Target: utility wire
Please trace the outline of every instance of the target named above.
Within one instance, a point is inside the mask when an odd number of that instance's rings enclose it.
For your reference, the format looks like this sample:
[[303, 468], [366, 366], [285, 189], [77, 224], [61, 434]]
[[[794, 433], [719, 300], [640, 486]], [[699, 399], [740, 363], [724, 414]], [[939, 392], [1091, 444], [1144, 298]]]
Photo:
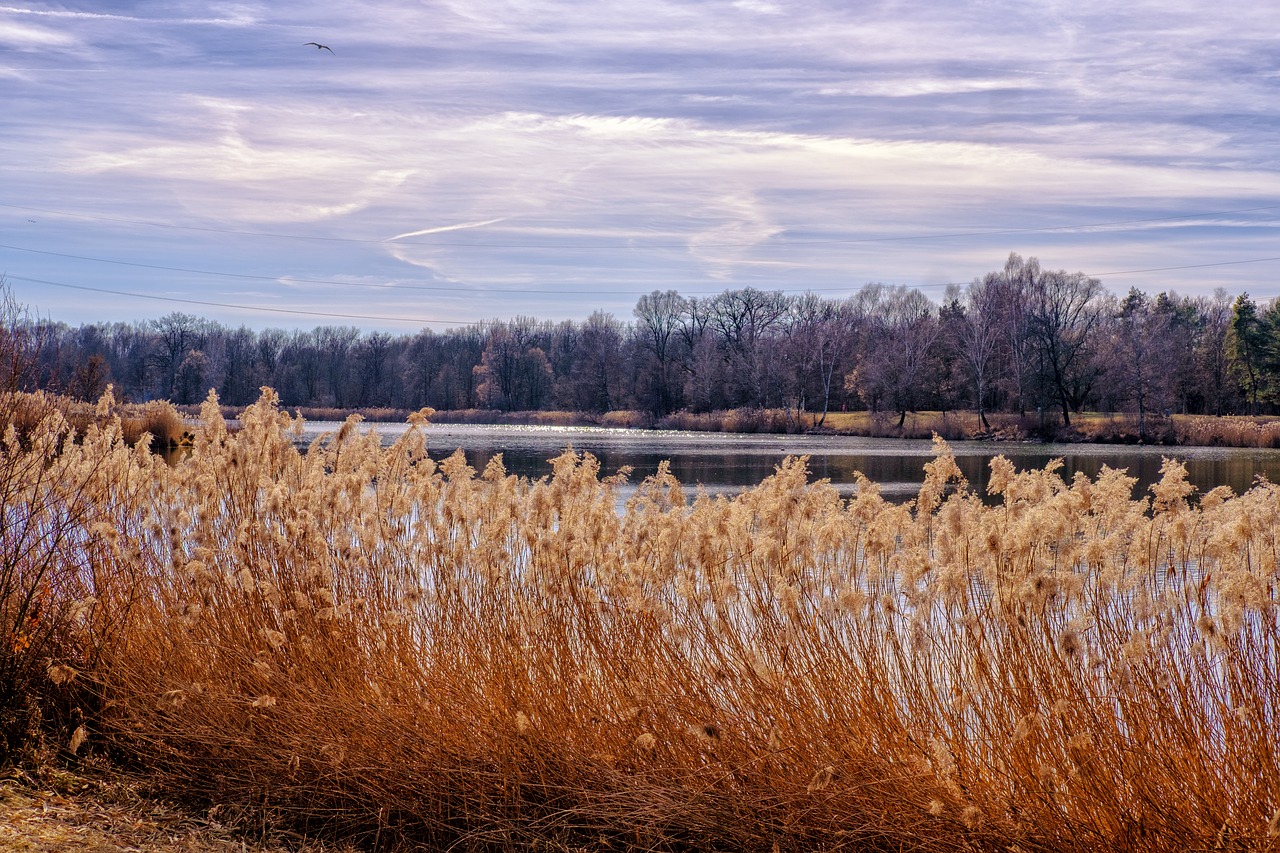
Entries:
[[338, 313], [276, 308], [161, 296], [65, 283], [6, 274], [4, 279], [54, 287], [174, 303], [291, 315], [353, 320], [366, 320], [419, 323], [423, 325], [438, 324], [458, 326], [484, 326], [490, 321], [471, 321], [417, 318], [402, 316], [397, 317]]
[[[468, 293], [473, 297], [519, 293], [533, 293], [537, 295], [594, 296], [599, 291], [568, 291], [556, 288], [482, 288], [453, 286], [420, 284], [399, 284], [375, 282], [340, 282], [334, 279], [316, 278], [295, 278], [288, 275], [255, 275], [248, 273], [229, 273], [206, 269], [193, 269], [186, 266], [170, 266], [79, 255], [0, 243], [0, 247], [13, 251], [85, 261], [95, 264], [111, 264], [142, 269], [153, 269], [168, 273], [188, 273], [194, 275], [212, 275], [216, 277], [255, 280], [259, 282], [281, 282], [304, 284], [325, 284], [336, 287], [365, 287], [388, 291], [393, 288], [399, 291], [455, 292]], [[1142, 273], [1167, 273], [1185, 269], [1206, 269], [1212, 266], [1234, 266], [1242, 264], [1260, 264], [1280, 260], [1280, 256], [1272, 257], [1249, 257], [1245, 259], [1173, 266], [1152, 266], [1146, 269], [1126, 269], [1088, 275], [1092, 278], [1104, 278], [1110, 275], [1136, 275]], [[827, 293], [847, 291], [848, 287], [775, 288], [784, 293]], [[964, 282], [942, 282], [929, 284], [912, 284], [917, 289], [958, 286], [964, 287]], [[610, 291], [615, 296], [642, 296], [650, 291]], [[693, 295], [705, 295], [722, 291], [684, 291]]]
[[1260, 258], [1235, 260], [1155, 268], [1115, 271], [1092, 274], [1091, 277], [1099, 278], [1110, 276], [1181, 270], [1247, 264], [1276, 261], [1280, 261], [1280, 257], [1266, 257]]
[[[642, 248], [684, 250], [689, 248], [686, 243], [637, 245], [633, 244], [544, 244], [417, 241], [319, 236], [183, 225], [76, 213], [12, 204], [0, 203], [3, 208], [98, 221], [191, 231], [271, 238], [341, 243], [401, 245], [483, 249], [573, 250], [601, 250], [616, 251]], [[975, 230], [930, 234], [879, 237], [789, 241], [779, 244], [785, 246], [800, 246], [875, 243], [1055, 232], [1155, 223], [1280, 209], [1280, 204], [1256, 207], [1158, 217], [1032, 228]], [[699, 244], [699, 248], [742, 248], [742, 244]], [[644, 240], [643, 234], [635, 239]]]
[[[164, 302], [270, 313], [295, 316], [321, 317], [334, 319], [409, 322], [425, 325], [482, 326], [491, 321], [473, 321], [419, 318], [401, 316], [395, 317], [288, 309], [162, 296], [58, 282], [4, 273], [0, 278], [27, 283]], [[1129, 270], [1098, 274], [1091, 276], [1098, 278], [1109, 275], [1119, 275], [1275, 261], [1280, 261], [1280, 257], [1263, 258], [1138, 270]], [[953, 285], [963, 286], [962, 282], [925, 284], [909, 286], [915, 289], [946, 287]], [[866, 285], [842, 290], [862, 290]], [[558, 292], [554, 291], [523, 291], [528, 292]], [[619, 294], [628, 293], [624, 291], [614, 291]]]
[[[476, 297], [493, 294], [508, 295], [530, 294], [547, 295], [587, 295], [581, 290], [547, 289], [524, 289], [361, 282], [301, 278], [284, 275], [271, 276], [187, 268], [78, 255], [4, 244], [0, 244], [0, 249], [92, 262], [164, 271], [248, 280], [326, 285], [331, 286], [372, 288], [382, 290], [408, 290], [434, 292], [463, 292]], [[1124, 270], [1087, 274], [1095, 278], [1113, 276], [1217, 267], [1280, 261], [1278, 256], [1140, 269]], [[844, 292], [854, 288], [847, 287], [825, 288], [776, 288], [781, 292]], [[908, 285], [917, 289], [965, 286], [962, 282], [945, 282]], [[611, 290], [610, 295], [644, 295], [651, 290]], [[723, 291], [707, 291], [691, 290], [683, 292], [693, 295], [714, 294]]]
[[[286, 275], [269, 276], [176, 267], [78, 255], [4, 244], [0, 244], [1, 249], [100, 263], [163, 271], [262, 281], [315, 284], [349, 287], [359, 287], [381, 289], [415, 290], [433, 292], [465, 292], [474, 295], [500, 294], [504, 295], [533, 294], [595, 295], [594, 291], [554, 289], [521, 289], [481, 287], [419, 285], [299, 278]], [[841, 292], [851, 288], [841, 287], [837, 288], [784, 288], [782, 292]], [[612, 290], [611, 295], [642, 295], [649, 293], [653, 289], [640, 291]], [[684, 292], [692, 295], [713, 294], [721, 291], [705, 291], [691, 290]], [[924, 287], [948, 286], [944, 285], [920, 285]]]

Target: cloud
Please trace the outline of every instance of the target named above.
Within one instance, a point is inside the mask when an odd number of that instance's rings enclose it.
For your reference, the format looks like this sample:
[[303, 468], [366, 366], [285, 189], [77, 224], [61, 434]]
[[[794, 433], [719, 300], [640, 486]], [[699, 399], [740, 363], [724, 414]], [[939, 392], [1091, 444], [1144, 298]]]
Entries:
[[[248, 267], [282, 278], [450, 281], [465, 289], [451, 305], [481, 317], [511, 312], [571, 316], [589, 306], [626, 313], [634, 291], [668, 286], [692, 292], [732, 286], [840, 288], [867, 280], [928, 281], [944, 269], [962, 281], [999, 263], [1011, 248], [1058, 266], [1114, 270], [1169, 265], [1158, 260], [1258, 256], [1275, 231], [1261, 213], [1096, 227], [1100, 224], [1247, 208], [1280, 196], [1274, 117], [1280, 104], [1270, 33], [1280, 27], [1280, 10], [1263, 4], [1205, 10], [1201, 2], [994, 1], [986, 4], [737, 0], [574, 3], [545, 0], [374, 1], [355, 8], [304, 0], [265, 4], [169, 4], [163, 18], [145, 17], [146, 5], [0, 7], [0, 40], [12, 58], [0, 61], [0, 174], [7, 203], [67, 210], [36, 225], [0, 205], [0, 217], [45, 250], [112, 251], [129, 260], [188, 268]], [[1248, 270], [1218, 272], [1153, 276], [1150, 283], [1244, 281]], [[29, 278], [112, 274], [87, 264], [79, 269], [39, 269]], [[301, 47], [312, 39], [335, 47], [332, 58]], [[363, 299], [405, 298], [406, 294], [366, 289]], [[502, 287], [527, 289], [526, 298], [494, 295]], [[533, 291], [574, 290], [563, 298]]]
[[49, 47], [72, 47], [78, 40], [71, 35], [61, 31], [44, 27], [28, 25], [0, 19], [0, 43], [20, 50], [31, 51]]
[[258, 22], [257, 16], [244, 11], [243, 7], [237, 7], [236, 13], [225, 17], [158, 18], [63, 9], [35, 9], [23, 7], [0, 6], [0, 14], [8, 14], [96, 22], [122, 22], [144, 24], [173, 25], [194, 25], [249, 26]]

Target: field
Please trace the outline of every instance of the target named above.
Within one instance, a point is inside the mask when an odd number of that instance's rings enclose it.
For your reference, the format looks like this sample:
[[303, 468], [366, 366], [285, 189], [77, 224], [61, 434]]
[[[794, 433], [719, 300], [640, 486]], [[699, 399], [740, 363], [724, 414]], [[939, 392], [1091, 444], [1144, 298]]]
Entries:
[[306, 837], [441, 849], [1096, 851], [1272, 850], [1280, 846], [1280, 568], [1280, 490], [1265, 483], [1239, 497], [1222, 489], [1196, 496], [1172, 461], [1148, 498], [1130, 500], [1131, 480], [1120, 470], [1064, 483], [1053, 469], [1017, 472], [1005, 459], [993, 462], [994, 507], [970, 492], [941, 439], [917, 500], [888, 504], [869, 481], [847, 502], [790, 459], [768, 481], [734, 499], [693, 498], [665, 471], [646, 481], [621, 514], [592, 457], [565, 453], [539, 483], [426, 457], [422, 430], [411, 430], [388, 449], [351, 426], [301, 452], [293, 444], [294, 423], [267, 392], [230, 433], [211, 399], [187, 460], [173, 467], [125, 440], [109, 399], [79, 435], [55, 409], [23, 433], [9, 432], [0, 461], [0, 703], [9, 761], [41, 737], [62, 736], [60, 762], [94, 751], [138, 768], [192, 808], [231, 807]]

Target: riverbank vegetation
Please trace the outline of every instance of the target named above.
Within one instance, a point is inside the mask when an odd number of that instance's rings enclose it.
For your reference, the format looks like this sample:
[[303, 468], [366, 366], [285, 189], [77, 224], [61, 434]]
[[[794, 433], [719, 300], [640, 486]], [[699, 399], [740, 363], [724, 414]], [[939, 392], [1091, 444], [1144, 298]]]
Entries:
[[[659, 419], [645, 412], [626, 410], [598, 413], [559, 411], [512, 411], [471, 409], [432, 413], [433, 423], [554, 426], [592, 426], [608, 428], [676, 430], [703, 432], [792, 434], [811, 433], [888, 438], [929, 439], [936, 434], [948, 440], [1041, 441], [1130, 444], [1151, 443], [1172, 446], [1203, 446], [1280, 449], [1280, 418], [1270, 417], [1190, 415], [1150, 416], [1142, 427], [1136, 416], [1114, 413], [1078, 412], [1069, 429], [1056, 424], [1052, 416], [987, 413], [985, 420], [977, 411], [924, 411], [909, 413], [899, 425], [896, 415], [863, 411], [830, 413], [823, 418], [813, 413], [799, 414], [787, 409], [746, 409], [698, 413], [676, 412]], [[370, 423], [388, 422], [403, 423], [412, 412], [398, 409], [349, 410], [307, 407], [290, 410], [308, 421], [341, 422], [354, 413]], [[178, 406], [174, 410], [190, 419], [199, 417], [200, 406]], [[219, 409], [225, 418], [235, 419], [241, 408], [224, 405]]]
[[1017, 472], [1005, 459], [993, 461], [991, 507], [970, 492], [942, 441], [915, 502], [888, 504], [867, 481], [848, 502], [791, 459], [763, 484], [731, 499], [695, 496], [662, 470], [619, 510], [615, 489], [589, 455], [562, 454], [550, 477], [534, 483], [507, 475], [498, 459], [477, 473], [459, 456], [433, 463], [416, 428], [388, 447], [348, 426], [300, 451], [293, 422], [269, 391], [229, 430], [211, 398], [187, 458], [173, 467], [126, 442], [111, 416], [75, 436], [56, 410], [21, 444], [11, 434], [0, 451], [0, 700], [7, 761], [33, 760], [42, 737], [66, 763], [95, 750], [137, 768], [193, 808], [232, 807], [304, 836], [473, 849], [595, 849], [1164, 851], [1273, 848], [1280, 836], [1280, 648], [1277, 486], [1195, 495], [1175, 462], [1147, 496], [1120, 470], [1064, 482], [1053, 469]]
[[554, 322], [522, 317], [400, 336], [330, 325], [307, 331], [233, 329], [181, 312], [146, 322], [69, 326], [47, 322], [29, 324], [43, 344], [26, 390], [49, 389], [92, 402], [112, 383], [120, 399], [197, 405], [212, 387], [229, 406], [248, 406], [264, 385], [274, 387], [289, 409], [414, 411], [426, 406], [463, 417], [496, 417], [513, 412], [565, 413], [603, 420], [623, 411], [651, 421], [723, 421], [734, 413], [780, 413], [782, 426], [812, 421], [825, 429], [838, 413], [866, 413], [886, 435], [922, 412], [974, 411], [979, 434], [997, 431], [1010, 421], [1039, 438], [1070, 433], [1082, 412], [1114, 412], [1130, 421], [1138, 441], [1163, 441], [1171, 417], [1275, 414], [1280, 411], [1280, 304], [1255, 302], [1247, 294], [1183, 297], [1173, 293], [1111, 295], [1095, 277], [1042, 268], [1038, 261], [1011, 255], [1001, 269], [933, 295], [903, 286], [868, 284], [841, 299], [744, 289], [694, 297], [659, 290], [639, 298], [631, 319], [596, 312], [585, 320]]

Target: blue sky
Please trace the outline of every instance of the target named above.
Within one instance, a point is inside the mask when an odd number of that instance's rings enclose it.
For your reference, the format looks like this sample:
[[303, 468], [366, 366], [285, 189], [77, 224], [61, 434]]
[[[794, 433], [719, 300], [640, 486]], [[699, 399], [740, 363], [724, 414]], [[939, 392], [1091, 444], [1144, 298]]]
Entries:
[[628, 320], [639, 294], [669, 287], [691, 296], [748, 286], [841, 297], [872, 281], [923, 286], [930, 295], [1000, 267], [1011, 250], [1047, 266], [1099, 275], [1108, 289], [1280, 296], [1280, 5], [1194, 2], [850, 2], [846, 0], [586, 3], [545, 0], [311, 2], [0, 2], [0, 269], [16, 297], [40, 315], [72, 323], [141, 319], [179, 310], [254, 328], [342, 324], [401, 332], [518, 315], [580, 319], [599, 309]]

